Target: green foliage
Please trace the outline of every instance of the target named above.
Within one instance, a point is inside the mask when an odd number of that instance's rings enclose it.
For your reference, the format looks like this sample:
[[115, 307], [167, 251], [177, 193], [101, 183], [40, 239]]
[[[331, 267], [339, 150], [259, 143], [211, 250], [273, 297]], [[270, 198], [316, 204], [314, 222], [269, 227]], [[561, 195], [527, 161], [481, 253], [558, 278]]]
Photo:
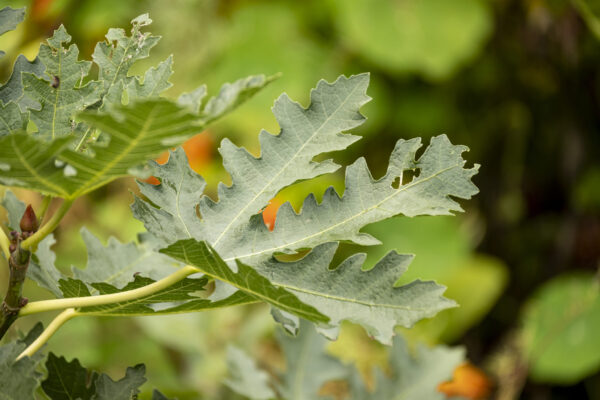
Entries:
[[[145, 14], [133, 20], [130, 37], [121, 29], [111, 29], [94, 50], [93, 59], [99, 70], [97, 80], [91, 73], [92, 61], [80, 61], [78, 49], [62, 24], [42, 46], [35, 62], [17, 61], [12, 77], [0, 90], [3, 123], [0, 133], [0, 184], [37, 191], [45, 196], [41, 214], [45, 214], [53, 197], [65, 199], [38, 230], [9, 239], [2, 230], [0, 240], [11, 271], [9, 293], [18, 293], [17, 301], [0, 309], [0, 325], [5, 332], [16, 317], [54, 310], [63, 310], [38, 338], [3, 346], [2, 370], [10, 396], [26, 398], [37, 388], [41, 375], [35, 371], [43, 357], [36, 352], [63, 323], [76, 316], [138, 316], [193, 312], [258, 302], [271, 304], [273, 317], [298, 338], [278, 336], [289, 363], [276, 385], [239, 351], [229, 352], [234, 375], [227, 383], [234, 391], [248, 391], [251, 397], [318, 398], [324, 382], [351, 377], [352, 371], [322, 351], [327, 338], [335, 338], [343, 321], [357, 322], [376, 340], [392, 346], [396, 326], [408, 327], [456, 304], [442, 296], [446, 287], [418, 279], [398, 284], [413, 258], [390, 249], [368, 270], [363, 253], [351, 253], [340, 263], [333, 261], [340, 241], [371, 247], [381, 242], [362, 230], [365, 226], [394, 216], [449, 215], [463, 210], [456, 199], [469, 199], [479, 191], [471, 181], [479, 167], [466, 168], [462, 155], [468, 148], [452, 144], [445, 135], [433, 137], [420, 155], [421, 139], [399, 140], [391, 154], [385, 175], [375, 179], [363, 158], [346, 167], [344, 195], [329, 187], [320, 203], [311, 194], [297, 213], [288, 202], [281, 207], [273, 232], [265, 226], [261, 213], [272, 198], [291, 185], [335, 172], [342, 167], [324, 155], [345, 149], [361, 137], [346, 133], [366, 121], [359, 109], [368, 102], [369, 74], [342, 76], [332, 83], [321, 80], [311, 94], [311, 104], [306, 108], [281, 94], [272, 109], [281, 131], [276, 135], [261, 131], [259, 158], [225, 138], [219, 148], [232, 185], [219, 184], [217, 200], [209, 197], [204, 179], [191, 170], [182, 148], [171, 152], [166, 165], [147, 161], [205, 129], [207, 125], [235, 109], [272, 81], [261, 74], [223, 85], [218, 94], [204, 102], [207, 91], [203, 85], [173, 101], [160, 96], [171, 86], [172, 56], [141, 75], [131, 75], [132, 64], [147, 57], [160, 38], [141, 31], [152, 21]], [[137, 242], [124, 244], [111, 237], [105, 246], [85, 228], [81, 232], [88, 254], [87, 267], [64, 272], [57, 268], [53, 232], [73, 201], [121, 177], [158, 177], [158, 185], [139, 181], [141, 192], [132, 206], [133, 213], [148, 229]], [[125, 377], [116, 382], [104, 374], [87, 371], [76, 358], [70, 362], [51, 353], [46, 359], [46, 377], [40, 388], [52, 399], [134, 399], [145, 381], [143, 364], [127, 369]], [[410, 397], [428, 396], [463, 356], [460, 351], [420, 350], [414, 361], [400, 340], [396, 341], [392, 364], [395, 374], [400, 367], [414, 371], [389, 382], [380, 377], [374, 397], [385, 398], [404, 392]], [[57, 298], [29, 302], [20, 295], [25, 276], [24, 262], [28, 277]], [[8, 210], [10, 227], [17, 227], [24, 205], [9, 191], [1, 204]], [[369, 392], [354, 379], [354, 398], [371, 398]], [[22, 381], [9, 377], [16, 372], [23, 374]], [[156, 391], [152, 398], [165, 398]]]
[[[600, 355], [597, 350], [598, 334], [600, 330], [600, 285], [597, 278], [591, 274], [581, 274], [559, 276], [541, 287], [532, 297], [523, 314], [523, 337], [526, 355], [531, 367], [530, 373], [535, 380], [565, 384], [572, 384], [600, 369]], [[564, 360], [569, 360], [566, 366]]]

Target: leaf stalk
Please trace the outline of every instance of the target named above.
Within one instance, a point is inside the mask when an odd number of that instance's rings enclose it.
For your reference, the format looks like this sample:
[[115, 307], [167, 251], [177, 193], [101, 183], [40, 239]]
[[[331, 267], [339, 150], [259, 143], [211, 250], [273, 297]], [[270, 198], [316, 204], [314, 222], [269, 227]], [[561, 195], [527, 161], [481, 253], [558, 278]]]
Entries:
[[41, 348], [58, 329], [65, 323], [69, 320], [78, 315], [77, 311], [71, 308], [65, 310], [59, 314], [55, 318], [40, 335], [37, 339], [28, 346], [15, 360], [18, 360], [24, 357], [30, 357]]
[[168, 276], [151, 284], [132, 290], [110, 294], [94, 296], [66, 298], [38, 301], [29, 303], [19, 310], [19, 317], [49, 311], [103, 305], [134, 300], [146, 296], [151, 295], [172, 285], [182, 280], [189, 275], [200, 272], [200, 270], [192, 266], [185, 266]]

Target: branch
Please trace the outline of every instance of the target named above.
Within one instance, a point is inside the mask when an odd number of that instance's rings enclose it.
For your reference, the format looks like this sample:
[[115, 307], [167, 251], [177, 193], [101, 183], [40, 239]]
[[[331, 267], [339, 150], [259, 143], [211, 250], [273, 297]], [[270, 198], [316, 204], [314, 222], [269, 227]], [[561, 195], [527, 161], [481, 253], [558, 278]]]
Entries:
[[56, 317], [35, 341], [30, 344], [17, 358], [16, 361], [26, 356], [30, 357], [41, 348], [58, 329], [66, 322], [72, 318], [78, 315], [78, 314], [74, 309], [70, 308], [65, 310]]
[[30, 237], [22, 242], [21, 246], [25, 249], [28, 250], [32, 249], [35, 250], [37, 246], [44, 238], [55, 230], [58, 226], [60, 222], [70, 208], [74, 200], [64, 200], [62, 204], [52, 216], [51, 219], [34, 234]]
[[33, 302], [26, 305], [20, 309], [19, 317], [47, 311], [103, 305], [133, 300], [153, 294], [170, 286], [192, 274], [200, 272], [200, 270], [191, 266], [185, 266], [168, 276], [151, 284], [135, 289], [118, 293], [95, 296], [79, 297], [56, 299]]

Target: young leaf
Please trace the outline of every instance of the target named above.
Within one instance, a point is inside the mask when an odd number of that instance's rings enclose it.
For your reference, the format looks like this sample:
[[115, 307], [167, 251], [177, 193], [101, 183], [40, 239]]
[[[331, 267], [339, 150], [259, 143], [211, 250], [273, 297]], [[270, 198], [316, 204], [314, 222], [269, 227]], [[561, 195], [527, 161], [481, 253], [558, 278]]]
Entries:
[[227, 350], [227, 364], [230, 377], [223, 382], [230, 388], [230, 389], [239, 394], [253, 400], [267, 400], [277, 397], [269, 385], [269, 375], [257, 367], [255, 362], [243, 351], [230, 345]]
[[4, 344], [0, 347], [0, 395], [3, 400], [14, 400], [33, 399], [35, 390], [38, 386], [41, 375], [37, 370], [38, 365], [44, 356], [37, 354], [32, 357], [25, 357], [15, 362], [18, 355], [39, 336], [43, 329], [42, 325], [39, 322], [28, 334], [24, 339]]
[[79, 360], [75, 359], [68, 363], [64, 357], [57, 357], [54, 353], [50, 353], [45, 364], [48, 374], [47, 378], [42, 382], [41, 386], [45, 394], [52, 400], [71, 400], [75, 399], [84, 400], [92, 400], [96, 390], [95, 386], [98, 375], [95, 371], [89, 374], [87, 369], [81, 366]]
[[54, 33], [53, 37], [40, 46], [39, 58], [46, 68], [45, 72], [50, 81], [43, 79], [31, 73], [23, 73], [22, 77], [26, 95], [31, 97], [40, 103], [41, 109], [30, 109], [30, 117], [37, 127], [39, 136], [46, 139], [53, 139], [70, 134], [75, 130], [74, 115], [100, 99], [100, 92], [98, 82], [91, 82], [82, 86], [82, 82], [87, 75], [92, 63], [88, 61], [78, 61], [79, 52], [77, 46], [73, 44], [67, 48], [63, 47], [71, 41], [71, 37], [62, 25]]
[[261, 300], [290, 313], [314, 322], [326, 323], [329, 319], [314, 308], [303, 303], [293, 294], [280, 287], [275, 286], [249, 266], [239, 263], [235, 272], [223, 261], [215, 251], [208, 247], [205, 242], [199, 242], [193, 239], [180, 241], [160, 251], [180, 261], [195, 267], [205, 274], [213, 278], [218, 279], [233, 286], [254, 298]]

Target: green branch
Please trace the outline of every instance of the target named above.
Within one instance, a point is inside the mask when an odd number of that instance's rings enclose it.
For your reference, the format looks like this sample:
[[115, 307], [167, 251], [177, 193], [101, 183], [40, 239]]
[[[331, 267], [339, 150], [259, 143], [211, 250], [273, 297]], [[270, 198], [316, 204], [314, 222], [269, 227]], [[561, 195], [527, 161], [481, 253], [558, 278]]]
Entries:
[[55, 318], [35, 341], [30, 344], [17, 358], [16, 361], [26, 356], [30, 357], [41, 348], [58, 329], [65, 323], [72, 318], [79, 314], [73, 309], [66, 309]]
[[19, 317], [47, 311], [60, 310], [70, 308], [78, 308], [110, 304], [128, 301], [151, 295], [172, 285], [190, 275], [201, 271], [193, 266], [185, 266], [172, 274], [162, 279], [143, 287], [127, 291], [111, 294], [95, 296], [79, 297], [56, 299], [32, 302], [20, 309]]
[[57, 228], [60, 222], [72, 205], [74, 200], [64, 200], [60, 207], [56, 211], [52, 216], [50, 220], [44, 225], [34, 234], [30, 237], [22, 242], [21, 246], [25, 249], [35, 249], [40, 242]]

